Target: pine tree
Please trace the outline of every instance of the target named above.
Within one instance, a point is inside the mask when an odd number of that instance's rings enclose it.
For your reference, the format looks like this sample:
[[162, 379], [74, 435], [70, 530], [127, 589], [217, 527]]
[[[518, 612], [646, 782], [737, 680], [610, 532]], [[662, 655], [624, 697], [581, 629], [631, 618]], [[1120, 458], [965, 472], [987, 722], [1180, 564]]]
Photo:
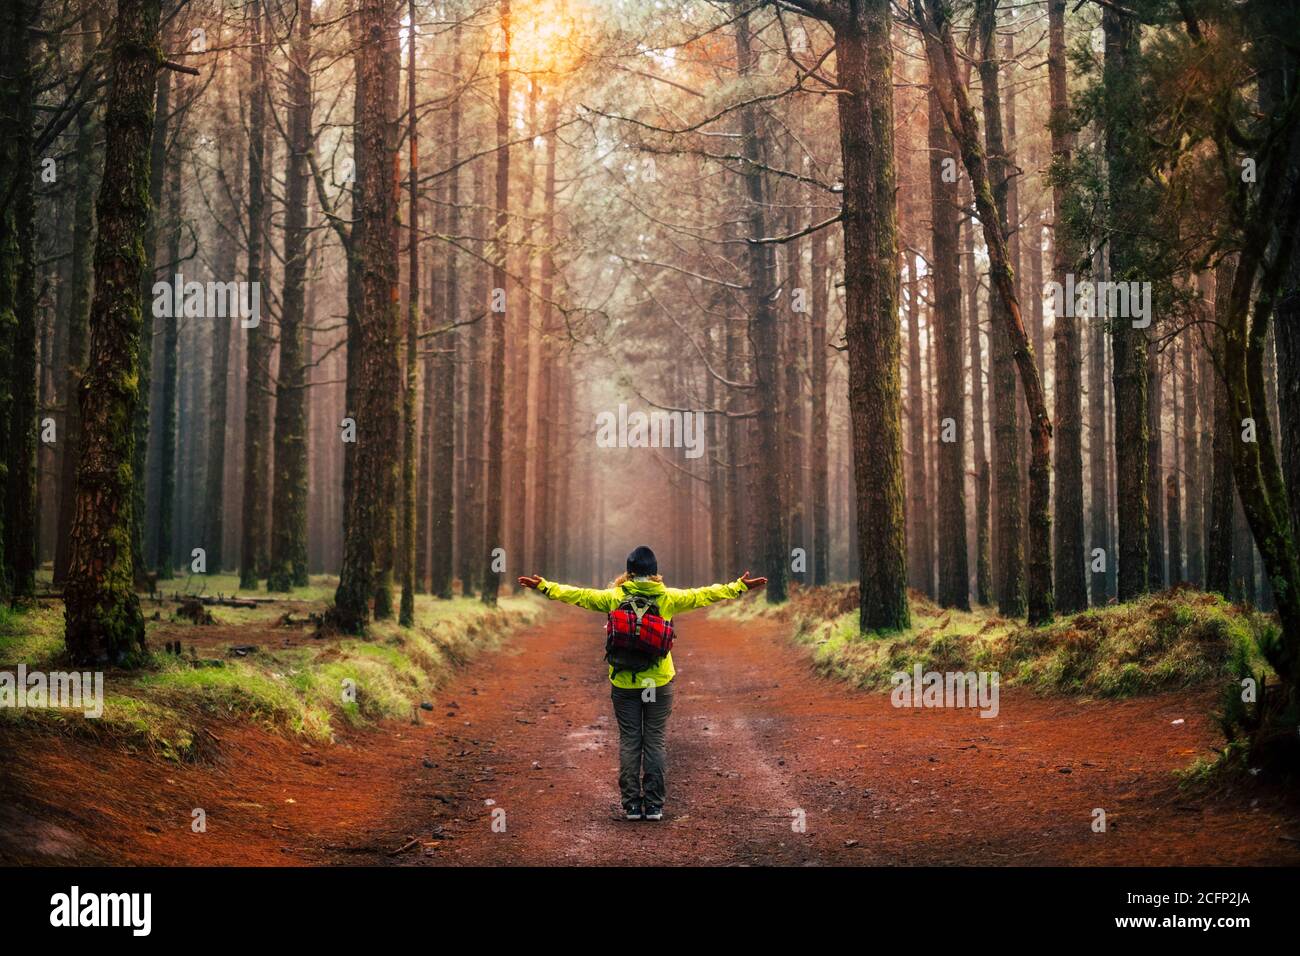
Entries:
[[937, 414], [931, 418], [941, 431], [938, 447], [938, 497], [936, 511], [940, 535], [938, 601], [943, 606], [969, 610], [969, 576], [966, 529], [967, 523], [963, 460], [965, 444], [965, 418], [962, 358], [962, 313], [959, 246], [960, 217], [956, 171], [959, 158], [950, 134], [946, 130], [933, 79], [927, 101], [933, 264], [933, 306], [930, 317], [937, 336]]
[[[261, 322], [247, 329], [244, 431], [240, 587], [255, 590], [268, 562], [266, 547], [266, 482], [269, 465], [268, 437], [270, 360], [269, 322]], [[260, 285], [265, 279], [263, 256], [265, 233], [266, 177], [266, 77], [265, 16], [262, 0], [253, 0], [250, 45], [248, 178], [247, 283]]]
[[[758, 441], [757, 501], [760, 540], [759, 551], [764, 573], [769, 579], [766, 598], [770, 604], [785, 601], [788, 561], [786, 541], [785, 446], [781, 432], [780, 331], [773, 301], [775, 283], [775, 259], [772, 244], [764, 242], [769, 225], [764, 211], [770, 196], [763, 172], [761, 110], [755, 105], [740, 109], [741, 151], [745, 158], [742, 176], [745, 192], [745, 211], [748, 246], [746, 260], [748, 284], [746, 305], [749, 316], [749, 335], [754, 347], [754, 369], [758, 407], [757, 421]], [[743, 78], [751, 74], [757, 66], [748, 14], [743, 14], [734, 22], [738, 75]]]
[[[1055, 538], [1054, 557], [1056, 606], [1061, 612], [1072, 613], [1087, 608], [1088, 592], [1085, 574], [1084, 499], [1082, 444], [1083, 421], [1082, 406], [1082, 356], [1079, 323], [1071, 308], [1055, 308], [1053, 317], [1054, 367], [1055, 461]], [[1065, 175], [1071, 162], [1075, 136], [1070, 124], [1067, 82], [1065, 12], [1067, 0], [1048, 0], [1049, 30], [1049, 83], [1051, 106], [1052, 195], [1054, 216], [1052, 280], [1065, 286], [1067, 275], [1077, 271], [1080, 255], [1064, 222], [1066, 201]]]
[[134, 586], [131, 525], [133, 484], [140, 478], [131, 468], [134, 436], [132, 424], [139, 395], [138, 365], [144, 301], [140, 278], [148, 265], [144, 246], [150, 215], [150, 145], [154, 128], [155, 80], [161, 62], [158, 0], [118, 0], [105, 113], [105, 165], [95, 213], [98, 225], [94, 259], [95, 288], [90, 313], [90, 363], [83, 378], [79, 396], [82, 427], [69, 571], [65, 586], [66, 618], [65, 644], [74, 664], [127, 663], [145, 651], [144, 620]]
[[312, 13], [310, 0], [297, 0], [295, 31], [287, 69], [288, 139], [289, 158], [285, 189], [284, 287], [279, 327], [279, 366], [276, 378], [276, 395], [270, 543], [267, 591], [285, 591], [308, 584], [307, 557], [307, 475], [306, 368], [307, 358], [304, 325], [306, 321], [306, 276], [309, 252], [307, 197], [309, 181], [308, 155], [312, 148], [312, 99], [310, 70]]
[[397, 112], [395, 49], [397, 27], [392, 6], [383, 0], [362, 0], [358, 6], [355, 46], [356, 101], [358, 105], [354, 125], [356, 180], [353, 200], [355, 224], [351, 242], [355, 266], [351, 276], [357, 281], [355, 326], [348, 346], [357, 352], [349, 367], [356, 412], [356, 439], [348, 497], [343, 566], [329, 621], [345, 633], [364, 633], [370, 614], [369, 601], [382, 588], [383, 548], [391, 533], [392, 497], [396, 487], [396, 456], [399, 428], [397, 221], [394, 120]]

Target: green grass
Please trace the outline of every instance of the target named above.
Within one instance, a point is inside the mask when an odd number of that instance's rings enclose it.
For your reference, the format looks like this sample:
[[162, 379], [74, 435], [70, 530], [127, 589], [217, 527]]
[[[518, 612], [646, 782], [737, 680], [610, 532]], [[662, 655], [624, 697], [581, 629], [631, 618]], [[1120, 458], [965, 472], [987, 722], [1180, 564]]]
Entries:
[[[201, 758], [215, 738], [207, 726], [216, 719], [254, 723], [274, 731], [318, 741], [331, 741], [339, 722], [356, 727], [387, 719], [414, 719], [419, 704], [474, 654], [499, 646], [504, 633], [537, 617], [541, 603], [524, 597], [503, 597], [495, 610], [470, 597], [441, 601], [425, 596], [417, 597], [417, 627], [401, 628], [393, 621], [373, 622], [367, 639], [333, 638], [283, 647], [283, 631], [269, 629], [289, 609], [299, 616], [325, 609], [321, 593], [333, 597], [333, 579], [323, 578], [289, 596], [295, 604], [278, 602], [253, 609], [211, 608], [219, 624], [236, 627], [227, 644], [256, 644], [259, 650], [245, 657], [226, 657], [224, 648], [207, 645], [198, 659], [155, 654], [145, 670], [106, 672], [104, 711], [99, 719], [87, 719], [81, 713], [44, 709], [0, 711], [0, 721], [30, 721], [49, 728], [111, 740], [123, 746], [181, 760]], [[0, 663], [54, 666], [62, 653], [63, 613], [61, 603], [0, 612]], [[234, 576], [213, 576], [205, 593], [233, 593]], [[150, 631], [193, 627], [197, 636], [207, 628], [167, 620], [149, 623]]]
[[63, 649], [64, 614], [62, 603], [47, 602], [22, 609], [13, 609], [6, 605], [0, 605], [0, 665], [13, 665], [24, 663], [29, 665], [44, 664], [59, 655]]
[[1182, 588], [1146, 596], [1136, 601], [1062, 617], [1050, 625], [1035, 629], [983, 609], [967, 612], [942, 609], [913, 594], [913, 624], [908, 630], [884, 635], [859, 633], [855, 589], [848, 586], [800, 590], [785, 606], [775, 607], [754, 602], [715, 612], [737, 620], [758, 615], [790, 622], [795, 640], [809, 648], [815, 666], [821, 673], [867, 690], [889, 689], [891, 675], [921, 665], [924, 671], [998, 671], [1004, 683], [1025, 686], [1038, 692], [1103, 697], [1122, 697], [1196, 685], [1233, 675], [1233, 655], [1240, 655], [1257, 669], [1266, 669], [1259, 647], [1274, 637], [1278, 625], [1267, 615], [1230, 604], [1217, 596]]

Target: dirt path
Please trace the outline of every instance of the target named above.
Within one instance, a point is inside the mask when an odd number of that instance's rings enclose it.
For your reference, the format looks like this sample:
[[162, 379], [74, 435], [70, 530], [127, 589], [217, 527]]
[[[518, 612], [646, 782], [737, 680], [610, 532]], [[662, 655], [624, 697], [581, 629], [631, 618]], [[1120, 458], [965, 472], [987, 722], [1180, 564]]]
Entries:
[[[1300, 862], [1297, 810], [1272, 793], [1194, 798], [1180, 791], [1172, 774], [1218, 741], [1207, 693], [1178, 693], [1119, 702], [1046, 699], [1004, 688], [997, 719], [982, 719], [972, 710], [895, 710], [885, 694], [860, 693], [813, 675], [806, 657], [771, 623], [738, 623], [694, 614], [681, 621], [674, 712], [670, 721], [667, 819], [629, 824], [617, 815], [617, 735], [602, 667], [599, 616], [557, 605], [543, 625], [516, 634], [504, 652], [479, 656], [440, 693], [420, 726], [396, 724], [342, 736], [334, 747], [313, 747], [244, 725], [214, 726], [221, 743], [209, 765], [180, 766], [63, 736], [0, 734], [0, 861], [197, 864], [348, 863], [420, 865], [509, 864], [1215, 864]], [[195, 806], [207, 812], [207, 833], [194, 835], [189, 822]], [[1092, 832], [1093, 809], [1106, 810], [1108, 832]], [[494, 811], [504, 811], [505, 831], [493, 830]], [[799, 810], [807, 830], [795, 831]]]
[[[663, 823], [629, 823], [617, 818], [617, 735], [600, 662], [599, 619], [588, 612], [558, 608], [548, 628], [523, 634], [508, 654], [481, 659], [443, 695], [436, 713], [443, 726], [429, 738], [432, 764], [408, 784], [406, 807], [378, 841], [398, 847], [404, 834], [439, 833], [437, 846], [402, 859], [446, 864], [935, 864], [1040, 863], [1215, 864], [1300, 861], [1296, 817], [1274, 801], [1192, 801], [1179, 793], [1170, 771], [1187, 764], [1217, 739], [1205, 695], [1178, 694], [1120, 702], [1051, 701], [1004, 689], [998, 719], [982, 719], [970, 710], [895, 710], [886, 695], [857, 693], [811, 674], [806, 658], [770, 624], [740, 624], [696, 615], [683, 620], [676, 658], [679, 674], [669, 733], [668, 815]], [[1095, 807], [1106, 810], [1108, 833], [1092, 832]], [[505, 810], [505, 832], [492, 830], [492, 810]], [[801, 809], [807, 831], [791, 827]], [[460, 794], [451, 805], [436, 798]]]

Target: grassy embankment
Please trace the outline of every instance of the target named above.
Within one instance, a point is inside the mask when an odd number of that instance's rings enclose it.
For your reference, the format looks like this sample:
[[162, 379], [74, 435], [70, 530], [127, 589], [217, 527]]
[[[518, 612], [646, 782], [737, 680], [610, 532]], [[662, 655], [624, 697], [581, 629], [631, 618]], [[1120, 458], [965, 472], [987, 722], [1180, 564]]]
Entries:
[[901, 632], [863, 635], [858, 629], [856, 584], [796, 590], [787, 604], [776, 608], [756, 599], [722, 606], [712, 612], [738, 620], [757, 616], [789, 622], [794, 640], [809, 648], [815, 667], [824, 674], [864, 689], [889, 690], [891, 675], [920, 663], [924, 671], [997, 671], [1003, 683], [1025, 686], [1039, 692], [1104, 697], [1121, 697], [1229, 679], [1249, 668], [1272, 677], [1259, 651], [1261, 644], [1277, 638], [1277, 624], [1270, 616], [1226, 602], [1218, 596], [1188, 589], [1173, 589], [1127, 603], [1061, 616], [1051, 625], [1033, 629], [983, 608], [968, 612], [943, 609], [912, 592], [912, 628]]
[[[442, 601], [423, 595], [416, 597], [417, 627], [406, 629], [391, 621], [373, 622], [367, 640], [338, 636], [313, 639], [314, 625], [304, 623], [307, 614], [321, 612], [333, 597], [335, 579], [313, 576], [310, 586], [253, 608], [208, 606], [215, 623], [203, 626], [175, 617], [176, 603], [145, 603], [152, 660], [147, 668], [132, 672], [110, 670], [105, 673], [103, 717], [88, 720], [79, 712], [36, 708], [0, 710], [0, 722], [29, 721], [45, 729], [85, 735], [174, 759], [201, 759], [213, 735], [207, 726], [215, 720], [252, 721], [274, 731], [322, 742], [331, 740], [338, 725], [361, 726], [383, 719], [418, 719], [419, 705], [461, 664], [478, 652], [499, 646], [503, 633], [535, 618], [541, 606], [524, 598], [503, 597], [494, 611], [472, 597]], [[22, 610], [0, 609], [0, 668], [12, 671], [20, 662], [30, 669], [71, 670], [63, 660], [63, 607], [60, 601], [47, 599]], [[204, 593], [266, 598], [267, 594], [239, 593], [235, 576], [209, 575], [205, 581]], [[162, 644], [179, 640], [184, 652], [179, 656], [163, 653]], [[179, 581], [165, 583], [166, 594], [186, 589]]]

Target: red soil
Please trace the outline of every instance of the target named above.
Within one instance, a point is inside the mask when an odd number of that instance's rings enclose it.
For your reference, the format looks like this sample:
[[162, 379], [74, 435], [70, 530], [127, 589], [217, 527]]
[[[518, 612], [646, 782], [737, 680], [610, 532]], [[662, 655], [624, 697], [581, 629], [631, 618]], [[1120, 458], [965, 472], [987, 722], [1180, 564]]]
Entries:
[[[1300, 808], [1274, 791], [1197, 796], [1180, 790], [1173, 774], [1217, 743], [1209, 691], [1173, 693], [1124, 701], [1055, 700], [1004, 687], [997, 719], [982, 719], [972, 710], [899, 710], [882, 694], [860, 693], [818, 677], [773, 623], [738, 623], [693, 615], [681, 621], [676, 698], [669, 728], [669, 802], [663, 823], [628, 823], [617, 818], [617, 737], [601, 660], [600, 621], [591, 613], [557, 607], [544, 625], [520, 633], [508, 650], [478, 658], [444, 688], [420, 726], [395, 724], [364, 732], [344, 732], [335, 746], [309, 746], [247, 726], [212, 725], [212, 759], [200, 765], [180, 765], [61, 735], [6, 727], [0, 733], [0, 863], [311, 864], [1227, 864], [1300, 862]], [[192, 809], [206, 810], [207, 832], [191, 832]], [[1107, 833], [1092, 832], [1093, 809], [1106, 810]], [[492, 812], [505, 810], [505, 832], [494, 832]], [[795, 810], [804, 811], [807, 832], [794, 832]], [[245, 632], [227, 639], [258, 643]]]

